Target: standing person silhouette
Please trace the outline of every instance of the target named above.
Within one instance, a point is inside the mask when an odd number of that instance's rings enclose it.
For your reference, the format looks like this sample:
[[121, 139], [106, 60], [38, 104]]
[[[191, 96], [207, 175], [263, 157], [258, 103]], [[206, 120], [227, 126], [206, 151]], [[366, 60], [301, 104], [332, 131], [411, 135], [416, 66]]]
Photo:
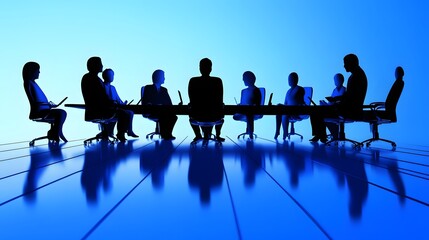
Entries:
[[335, 104], [338, 110], [338, 114], [332, 116], [324, 114], [312, 114], [310, 117], [312, 127], [313, 137], [310, 141], [313, 142], [321, 141], [323, 143], [327, 143], [326, 128], [328, 125], [334, 139], [334, 140], [340, 138], [338, 128], [335, 123], [325, 123], [323, 118], [337, 118], [340, 116], [353, 119], [361, 117], [363, 110], [363, 105], [367, 90], [367, 78], [365, 72], [360, 66], [358, 57], [354, 54], [349, 54], [344, 57], [344, 67], [346, 71], [351, 73], [348, 79], [346, 91], [339, 102]]
[[[153, 72], [152, 76], [152, 80], [153, 84], [147, 85], [142, 87], [141, 94], [141, 98], [142, 105], [172, 105], [172, 101], [166, 88], [161, 86], [165, 81], [165, 74], [163, 70], [158, 69]], [[143, 117], [158, 119], [160, 131], [161, 138], [165, 140], [174, 140], [175, 138], [172, 134], [173, 129], [175, 124], [178, 119], [176, 115], [169, 113], [164, 113], [161, 115], [155, 115], [151, 114]]]
[[67, 116], [66, 110], [60, 109], [56, 109], [57, 105], [49, 101], [46, 96], [42, 90], [36, 82], [39, 77], [40, 71], [40, 65], [35, 62], [27, 62], [24, 66], [22, 71], [23, 81], [23, 85], [31, 107], [29, 118], [32, 119], [41, 118], [45, 120], [52, 120], [51, 129], [47, 132], [48, 139], [59, 142], [60, 137], [64, 142], [68, 142], [67, 141], [63, 134], [62, 128]]
[[[299, 76], [296, 72], [289, 73], [288, 82], [290, 89], [287, 91], [284, 102], [284, 105], [305, 105], [304, 98], [305, 92], [304, 88], [298, 85]], [[278, 137], [281, 124], [283, 127], [283, 140], [285, 140], [288, 135], [288, 131], [289, 123], [291, 118], [298, 119], [302, 118], [298, 115], [276, 115], [276, 130], [274, 138], [275, 140]]]
[[[212, 70], [212, 61], [206, 57], [200, 61], [199, 67], [201, 76], [191, 78], [188, 87], [188, 93], [190, 101], [189, 105], [191, 109], [190, 120], [193, 119], [204, 122], [212, 122], [221, 120], [224, 116], [223, 111], [223, 86], [221, 78], [209, 76]], [[202, 139], [202, 138], [199, 126], [190, 124], [195, 134], [194, 141]], [[223, 123], [215, 126], [216, 138], [220, 142], [226, 140], [220, 136]], [[209, 139], [213, 127], [201, 127], [205, 140]]]
[[[114, 72], [112, 69], [108, 68], [103, 71], [102, 75], [106, 92], [110, 100], [114, 102], [114, 104], [119, 105], [126, 105], [128, 101], [122, 101], [117, 92], [115, 87], [111, 84], [113, 82], [114, 78]], [[135, 138], [140, 137], [134, 133], [132, 127], [133, 129], [132, 125], [134, 113], [130, 110], [118, 109], [118, 111], [123, 111], [124, 113], [125, 114], [129, 116], [129, 120], [127, 132], [127, 135]], [[114, 122], [111, 127], [112, 131], [114, 127]]]
[[[115, 116], [118, 120], [117, 131], [117, 136], [120, 141], [126, 141], [125, 134], [129, 127], [130, 120], [131, 116], [124, 111], [117, 110], [114, 102], [109, 97], [106, 92], [103, 81], [97, 76], [103, 69], [102, 61], [100, 57], [90, 57], [87, 62], [87, 68], [89, 72], [84, 75], [81, 82], [81, 89], [85, 104], [85, 121], [91, 121], [97, 119], [108, 119]], [[108, 133], [103, 131], [104, 137], [107, 137]]]

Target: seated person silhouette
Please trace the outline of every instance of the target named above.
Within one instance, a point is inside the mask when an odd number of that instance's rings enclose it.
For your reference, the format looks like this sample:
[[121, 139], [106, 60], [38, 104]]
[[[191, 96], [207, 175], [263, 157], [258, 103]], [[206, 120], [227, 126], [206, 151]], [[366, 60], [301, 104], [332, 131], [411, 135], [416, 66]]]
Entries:
[[[163, 70], [158, 69], [153, 72], [152, 76], [152, 80], [153, 84], [148, 85], [144, 86], [144, 90], [142, 90], [142, 94], [141, 98], [142, 105], [172, 105], [172, 101], [166, 88], [161, 86], [165, 81], [165, 74]], [[144, 115], [144, 117], [158, 119], [159, 127], [160, 134], [162, 139], [167, 140], [174, 140], [175, 138], [172, 134], [173, 129], [175, 124], [178, 119], [176, 115], [169, 113], [164, 113], [161, 115], [156, 115], [152, 114], [148, 115]]]
[[[244, 89], [241, 92], [241, 99], [239, 105], [260, 105], [262, 96], [259, 88], [255, 86], [256, 78], [256, 77], [253, 72], [249, 71], [247, 71], [243, 73], [243, 79], [244, 85], [248, 87]], [[251, 139], [253, 138], [254, 126], [254, 119], [248, 122], [248, 118], [253, 118], [256, 116], [252, 115], [240, 114], [238, 113], [233, 115], [233, 119], [235, 120], [242, 121], [246, 121], [247, 123], [246, 134], [248, 134]]]
[[[84, 75], [81, 82], [81, 89], [85, 104], [85, 121], [91, 121], [99, 119], [109, 119], [115, 117], [118, 123], [117, 128], [117, 138], [121, 141], [126, 141], [125, 134], [128, 131], [131, 120], [131, 115], [127, 112], [117, 108], [115, 103], [109, 97], [106, 92], [103, 81], [98, 77], [98, 73], [102, 72], [103, 68], [101, 58], [97, 57], [90, 57], [87, 62], [87, 68], [89, 72]], [[101, 132], [106, 139], [110, 134], [107, 132]]]
[[[107, 94], [110, 100], [116, 105], [126, 105], [128, 101], [122, 101], [117, 92], [115, 87], [111, 84], [113, 82], [114, 78], [114, 72], [113, 70], [108, 68], [103, 71], [102, 75], [104, 82], [104, 86]], [[134, 133], [132, 129], [132, 125], [134, 113], [133, 112], [129, 110], [124, 110], [122, 109], [117, 111], [121, 111], [125, 112], [124, 114], [128, 115], [130, 120], [129, 125], [128, 123], [127, 135], [133, 137], [138, 138], [136, 137], [140, 137]], [[109, 132], [113, 134], [113, 127], [117, 123], [113, 122], [110, 124], [108, 124]]]
[[[190, 101], [189, 105], [191, 109], [190, 117], [190, 121], [193, 119], [197, 121], [206, 122], [213, 122], [221, 120], [224, 118], [223, 109], [224, 104], [223, 101], [223, 86], [221, 78], [209, 76], [212, 70], [212, 63], [210, 59], [205, 58], [200, 61], [199, 68], [202, 76], [190, 78], [188, 89], [188, 93]], [[194, 142], [202, 138], [199, 126], [190, 124], [195, 134]], [[205, 141], [209, 139], [213, 127], [202, 127], [201, 128], [203, 132]], [[215, 125], [216, 137], [217, 141], [224, 141], [225, 139], [220, 136], [221, 132], [222, 124]]]
[[340, 73], [338, 73], [334, 75], [334, 83], [336, 87], [334, 89], [330, 97], [327, 97], [328, 102], [324, 101], [325, 100], [320, 100], [320, 105], [331, 105], [335, 103], [336, 102], [340, 101], [342, 96], [343, 96], [346, 91], [346, 87], [343, 86], [344, 82], [344, 76]]
[[[299, 76], [296, 72], [289, 73], [288, 82], [290, 89], [287, 91], [284, 102], [284, 105], [305, 105], [304, 98], [305, 92], [304, 88], [298, 85]], [[295, 119], [299, 120], [302, 118], [298, 115], [276, 115], [276, 130], [274, 138], [276, 139], [279, 135], [281, 124], [283, 127], [283, 140], [285, 140], [288, 134], [289, 123], [291, 119]]]
[[32, 119], [42, 119], [48, 121], [52, 121], [51, 128], [47, 134], [48, 139], [59, 142], [60, 137], [64, 142], [68, 142], [67, 141], [63, 134], [62, 128], [67, 116], [66, 111], [61, 109], [56, 109], [57, 105], [49, 101], [46, 96], [42, 90], [36, 82], [39, 77], [40, 71], [40, 65], [35, 62], [27, 62], [24, 66], [22, 71], [23, 81], [23, 85], [31, 107], [29, 118]]
[[[343, 86], [344, 80], [344, 76], [340, 73], [338, 73], [334, 75], [334, 83], [336, 87], [334, 89], [330, 97], [327, 97], [328, 102], [324, 101], [325, 100], [320, 100], [320, 105], [333, 105], [340, 102], [342, 97], [346, 91], [346, 87]], [[326, 125], [333, 138], [337, 138], [336, 137], [338, 133], [338, 128], [336, 124], [327, 122]]]
[[310, 117], [312, 128], [313, 138], [309, 141], [314, 142], [320, 141], [323, 143], [327, 143], [326, 126], [328, 126], [334, 139], [335, 140], [341, 137], [345, 139], [345, 136], [339, 136], [339, 130], [335, 123], [325, 123], [324, 118], [337, 118], [341, 117], [353, 119], [357, 119], [361, 118], [363, 110], [363, 105], [367, 90], [367, 78], [365, 72], [360, 66], [358, 57], [354, 54], [349, 54], [344, 57], [344, 67], [346, 71], [351, 73], [348, 79], [346, 91], [340, 99], [335, 105], [337, 108], [337, 114], [329, 115], [330, 114], [313, 113]]

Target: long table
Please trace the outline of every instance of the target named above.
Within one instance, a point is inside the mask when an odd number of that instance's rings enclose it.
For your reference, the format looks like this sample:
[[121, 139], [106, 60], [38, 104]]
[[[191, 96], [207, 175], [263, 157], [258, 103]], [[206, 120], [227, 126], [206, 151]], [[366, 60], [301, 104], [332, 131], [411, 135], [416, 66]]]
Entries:
[[[332, 113], [336, 113], [336, 107], [328, 105], [320, 106], [302, 106], [266, 105], [261, 106], [239, 105], [225, 105], [223, 110], [225, 115], [233, 115], [237, 113], [249, 115], [307, 115], [315, 113], [322, 113], [327, 114]], [[172, 105], [168, 106], [164, 105], [118, 105], [118, 108], [134, 111], [134, 114], [157, 114], [165, 112], [170, 113], [177, 115], [189, 115], [191, 111], [188, 105]], [[66, 107], [85, 109], [85, 104], [65, 104]]]

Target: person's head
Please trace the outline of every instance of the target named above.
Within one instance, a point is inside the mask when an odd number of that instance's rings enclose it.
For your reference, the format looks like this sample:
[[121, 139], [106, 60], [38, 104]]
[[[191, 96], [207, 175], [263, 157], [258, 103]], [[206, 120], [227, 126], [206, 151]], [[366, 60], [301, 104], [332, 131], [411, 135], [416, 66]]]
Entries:
[[349, 54], [345, 56], [343, 60], [344, 60], [344, 67], [347, 72], [351, 72], [358, 68], [359, 66], [359, 62], [358, 57], [354, 54]]
[[100, 57], [92, 57], [88, 59], [87, 64], [87, 68], [89, 72], [92, 72], [97, 73], [102, 72], [103, 67], [102, 62]]
[[256, 81], [256, 77], [253, 72], [249, 71], [247, 71], [243, 73], [243, 79], [245, 86], [254, 86]]
[[165, 74], [163, 70], [157, 69], [159, 70], [155, 70], [152, 75], [152, 80], [153, 84], [160, 85], [164, 83], [165, 79]]
[[334, 82], [336, 87], [340, 87], [343, 86], [344, 80], [344, 76], [340, 73], [338, 73], [334, 75]]
[[290, 87], [292, 87], [297, 86], [299, 78], [298, 79], [298, 74], [295, 72], [293, 72], [289, 74], [288, 81]]
[[22, 72], [22, 76], [24, 81], [33, 80], [38, 79], [40, 71], [40, 66], [38, 63], [34, 62], [27, 62], [23, 67]]
[[104, 83], [108, 84], [112, 82], [113, 82], [114, 78], [114, 71], [112, 69], [108, 68], [104, 70], [102, 74], [102, 77], [104, 81]]
[[398, 66], [395, 70], [395, 75], [396, 79], [402, 79], [404, 75], [404, 71], [402, 67], [400, 66]]
[[201, 59], [199, 67], [200, 69], [201, 74], [204, 76], [209, 76], [212, 70], [212, 61], [208, 58], [205, 58]]

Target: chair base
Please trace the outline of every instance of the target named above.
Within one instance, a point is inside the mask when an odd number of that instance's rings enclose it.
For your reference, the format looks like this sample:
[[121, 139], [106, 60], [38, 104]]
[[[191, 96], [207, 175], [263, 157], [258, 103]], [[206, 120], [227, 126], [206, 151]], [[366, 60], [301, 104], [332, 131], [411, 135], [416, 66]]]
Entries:
[[[84, 140], [84, 145], [86, 146], [92, 143], [92, 141], [96, 140], [97, 142], [101, 140], [105, 140], [112, 144], [119, 141], [117, 138], [111, 135], [107, 135], [102, 132], [101, 132], [94, 137]], [[113, 140], [110, 140], [111, 139]]]
[[360, 143], [363, 147], [365, 145], [366, 147], [370, 147], [371, 143], [375, 141], [381, 141], [386, 142], [391, 144], [393, 149], [397, 148], [396, 147], [396, 143], [393, 141], [381, 138], [370, 138], [372, 139], [368, 139]]
[[237, 136], [237, 139], [241, 139], [239, 138], [242, 137], [244, 139], [247, 134], [249, 137], [249, 139], [253, 139], [257, 138], [257, 134], [253, 133], [244, 132], [246, 133], [242, 133]]
[[282, 139], [285, 140], [285, 138], [289, 138], [287, 139], [290, 140], [290, 137], [294, 135], [296, 135], [300, 137], [301, 141], [303, 140], [303, 135], [302, 135], [298, 133], [292, 132], [294, 133], [290, 132], [292, 133], [288, 133], [287, 136]]
[[[33, 147], [36, 141], [44, 139], [48, 139], [48, 136], [44, 136], [36, 138], [29, 142], [29, 146], [32, 147]], [[52, 141], [53, 142], [58, 143], [57, 141], [51, 140], [47, 140], [50, 142]]]
[[191, 146], [194, 147], [198, 144], [196, 143], [202, 142], [202, 147], [204, 148], [208, 147], [209, 140], [210, 141], [216, 142], [215, 143], [215, 145], [218, 146], [222, 146], [222, 141], [218, 140], [212, 133], [212, 135], [211, 137], [207, 139], [203, 138], [195, 140], [194, 139], [191, 143]]

